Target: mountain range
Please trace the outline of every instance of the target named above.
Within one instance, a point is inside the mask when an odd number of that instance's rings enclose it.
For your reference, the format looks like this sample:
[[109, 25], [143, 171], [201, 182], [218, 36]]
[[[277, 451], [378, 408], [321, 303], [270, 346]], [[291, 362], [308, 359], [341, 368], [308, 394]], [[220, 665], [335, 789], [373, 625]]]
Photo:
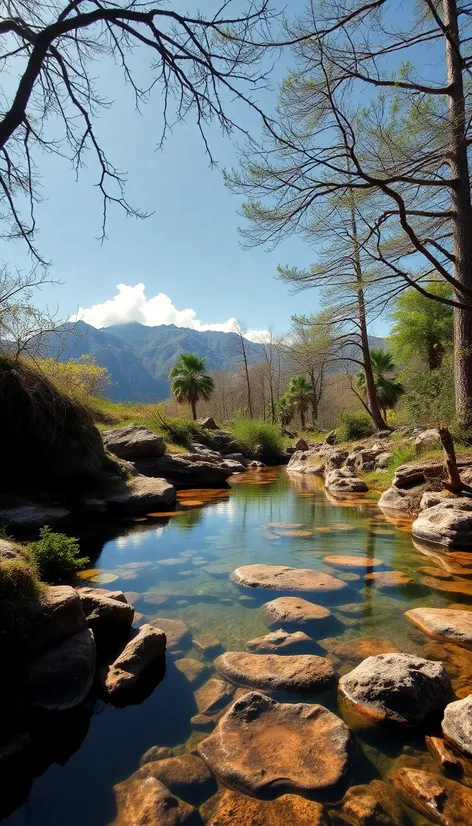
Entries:
[[[93, 357], [97, 364], [106, 368], [111, 378], [111, 384], [107, 391], [107, 397], [117, 401], [147, 401], [165, 399], [170, 395], [168, 373], [181, 353], [190, 352], [206, 358], [206, 369], [233, 372], [238, 367], [239, 339], [238, 334], [213, 331], [198, 331], [173, 325], [147, 326], [137, 322], [118, 324], [98, 329], [84, 322], [62, 324], [56, 331], [42, 335], [38, 349], [42, 356], [55, 358], [63, 362], [86, 355]], [[264, 358], [264, 345], [245, 340], [247, 361], [250, 365], [259, 362]], [[331, 365], [330, 373], [346, 368], [346, 362], [339, 362], [339, 366]], [[371, 346], [376, 347], [383, 345], [382, 339], [371, 337]], [[352, 356], [355, 345], [351, 345], [343, 355]]]

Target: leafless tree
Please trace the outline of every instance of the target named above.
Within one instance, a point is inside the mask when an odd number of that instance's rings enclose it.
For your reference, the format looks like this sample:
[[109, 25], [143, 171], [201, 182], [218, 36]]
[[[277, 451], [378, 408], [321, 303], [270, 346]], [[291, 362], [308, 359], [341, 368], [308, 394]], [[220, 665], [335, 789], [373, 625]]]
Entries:
[[[137, 110], [158, 94], [163, 123], [159, 146], [176, 120], [184, 120], [193, 111], [206, 149], [211, 154], [205, 126], [215, 119], [226, 133], [237, 126], [231, 115], [229, 101], [236, 99], [259, 112], [256, 91], [266, 82], [266, 72], [258, 67], [274, 16], [268, 7], [268, 0], [247, 0], [246, 6], [227, 0], [210, 16], [181, 14], [172, 3], [120, 0], [3, 0], [0, 24], [0, 71], [3, 77], [0, 128], [0, 216], [5, 226], [3, 237], [23, 238], [35, 260], [42, 260], [35, 243], [35, 203], [40, 199], [39, 166], [42, 152], [69, 160], [77, 174], [90, 156], [96, 173], [96, 184], [103, 202], [102, 238], [106, 231], [107, 213], [111, 204], [121, 206], [129, 216], [143, 216], [142, 212], [128, 202], [125, 192], [126, 174], [115, 167], [95, 128], [98, 113], [112, 104], [100, 82], [98, 61], [111, 61], [133, 92]], [[147, 76], [137, 69], [133, 54], [140, 49], [150, 58]]]
[[[472, 216], [469, 155], [472, 138], [472, 111], [470, 94], [472, 5], [454, 0], [421, 0], [416, 4], [402, 0], [394, 5], [388, 0], [311, 1], [305, 16], [289, 33], [298, 65], [282, 86], [278, 130], [266, 125], [264, 146], [250, 145], [246, 155], [246, 173], [228, 175], [229, 182], [252, 199], [244, 211], [253, 222], [253, 242], [276, 242], [285, 232], [310, 229], [327, 203], [354, 193], [356, 201], [376, 198], [376, 210], [369, 210], [361, 230], [364, 248], [374, 263], [383, 267], [380, 276], [387, 292], [400, 280], [434, 300], [445, 300], [455, 308], [455, 383], [457, 416], [465, 426], [472, 426]], [[428, 283], [440, 278], [454, 287], [451, 299], [440, 299], [428, 290]]]
[[247, 341], [245, 337], [246, 330], [245, 325], [240, 321], [238, 321], [234, 330], [235, 339], [234, 361], [236, 365], [240, 365], [244, 372], [247, 396], [246, 395], [247, 408], [250, 419], [253, 418], [253, 412], [251, 388], [251, 384], [249, 376], [247, 349]]

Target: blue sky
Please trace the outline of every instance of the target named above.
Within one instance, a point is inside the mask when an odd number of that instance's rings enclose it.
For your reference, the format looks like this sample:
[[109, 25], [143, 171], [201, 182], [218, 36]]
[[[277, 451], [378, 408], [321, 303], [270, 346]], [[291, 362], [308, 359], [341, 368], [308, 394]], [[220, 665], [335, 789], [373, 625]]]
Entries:
[[[290, 238], [273, 251], [241, 249], [237, 229], [243, 220], [237, 213], [242, 201], [223, 186], [221, 167], [234, 165], [238, 159], [232, 140], [222, 136], [216, 124], [208, 129], [211, 148], [220, 168], [212, 168], [191, 114], [186, 124], [177, 124], [162, 150], [155, 151], [161, 127], [161, 100], [157, 94], [141, 115], [134, 112], [132, 94], [124, 86], [119, 69], [103, 61], [96, 68], [100, 88], [114, 104], [109, 111], [101, 112], [97, 132], [113, 163], [128, 174], [127, 196], [131, 203], [154, 214], [144, 221], [128, 219], [118, 207], [111, 209], [107, 229], [108, 238], [102, 245], [98, 239], [101, 223], [101, 205], [93, 165], [83, 170], [78, 182], [66, 161], [46, 156], [40, 159], [43, 201], [37, 208], [39, 250], [52, 260], [51, 275], [64, 283], [44, 288], [39, 303], [58, 308], [60, 317], [67, 317], [78, 309], [113, 302], [84, 315], [92, 323], [113, 323], [126, 315], [124, 296], [131, 295], [135, 316], [149, 323], [176, 321], [182, 324], [190, 317], [203, 324], [224, 324], [229, 318], [240, 318], [250, 330], [271, 327], [278, 333], [288, 329], [291, 314], [315, 312], [320, 308], [315, 290], [291, 296], [287, 286], [275, 279], [277, 263], [307, 266], [313, 259], [313, 251], [299, 238]], [[240, 104], [231, 110], [244, 128], [257, 134], [261, 126], [256, 115]], [[3, 257], [20, 266], [28, 266], [28, 257], [21, 246], [10, 244], [3, 247]], [[121, 302], [113, 301], [118, 285], [145, 285], [132, 293], [121, 290]], [[281, 61], [274, 72], [274, 88], [286, 69]], [[170, 301], [147, 305], [148, 300], [163, 292]], [[260, 93], [265, 106], [275, 99], [275, 94]], [[174, 308], [178, 311], [190, 308], [194, 315], [175, 315]], [[305, 5], [297, 1], [295, 9]]]

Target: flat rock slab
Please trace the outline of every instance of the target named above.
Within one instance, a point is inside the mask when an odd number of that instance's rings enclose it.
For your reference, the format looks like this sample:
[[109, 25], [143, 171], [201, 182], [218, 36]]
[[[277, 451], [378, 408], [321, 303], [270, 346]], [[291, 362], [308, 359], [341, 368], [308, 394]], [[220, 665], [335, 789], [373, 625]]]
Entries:
[[400, 649], [393, 643], [387, 640], [376, 638], [360, 638], [341, 643], [332, 649], [332, 653], [340, 659], [354, 664], [358, 664], [368, 657], [391, 653], [400, 653]]
[[400, 768], [391, 773], [391, 779], [396, 790], [402, 799], [410, 806], [431, 820], [443, 826], [469, 826], [472, 822], [472, 790], [450, 779], [425, 771], [406, 768]]
[[102, 436], [105, 447], [112, 453], [124, 460], [133, 460], [143, 457], [161, 457], [165, 452], [166, 446], [163, 438], [147, 428], [141, 425], [132, 425], [121, 428], [103, 431]]
[[182, 658], [175, 661], [176, 668], [182, 673], [189, 683], [192, 686], [198, 683], [202, 677], [208, 670], [207, 665], [196, 659], [192, 658]]
[[431, 608], [426, 607], [411, 609], [405, 612], [405, 616], [427, 634], [437, 639], [453, 643], [472, 650], [472, 613], [468, 611]]
[[452, 693], [450, 678], [443, 664], [411, 655], [394, 653], [368, 657], [339, 681], [340, 698], [356, 713], [370, 722], [400, 724], [404, 726], [419, 726], [429, 714], [441, 711], [446, 705]]
[[261, 654], [267, 653], [282, 654], [308, 649], [313, 647], [313, 640], [305, 633], [301, 631], [290, 633], [282, 629], [278, 629], [264, 636], [251, 640], [246, 643], [246, 647], [250, 652]]
[[445, 594], [452, 598], [467, 598], [469, 601], [472, 600], [472, 582], [468, 581], [446, 581], [438, 580], [432, 577], [424, 577], [419, 581], [427, 587], [437, 592]]
[[137, 779], [133, 777], [117, 785], [114, 789], [117, 801], [117, 808], [118, 814], [113, 826], [137, 826], [137, 824], [146, 824], [146, 826], [194, 826], [199, 823], [198, 810], [173, 795], [160, 781], [153, 777], [147, 777], [143, 779]]
[[273, 801], [263, 801], [247, 797], [230, 790], [226, 790], [216, 795], [205, 803], [199, 810], [207, 826], [281, 826], [328, 826], [328, 820], [323, 807], [320, 803], [309, 801], [297, 795], [284, 795]]
[[163, 783], [170, 792], [188, 803], [198, 805], [210, 796], [216, 792], [216, 780], [209, 770], [206, 764], [200, 757], [189, 754], [184, 754], [180, 756], [173, 756], [167, 759], [163, 759], [153, 762], [147, 762], [136, 771], [128, 781], [137, 781], [152, 777]]
[[312, 797], [337, 795], [347, 780], [353, 755], [353, 739], [349, 728], [340, 718], [321, 705], [280, 703], [257, 692], [250, 692], [235, 701], [219, 722], [214, 732], [196, 746], [198, 753], [225, 784], [246, 794], [262, 798], [273, 798], [285, 793], [296, 793]]
[[296, 568], [284, 566], [278, 566], [258, 564], [239, 567], [229, 577], [237, 584], [253, 588], [261, 588], [273, 590], [294, 591], [301, 593], [330, 593], [339, 591], [347, 587], [346, 583], [329, 575], [310, 569]]
[[309, 654], [305, 655], [299, 655], [255, 654], [243, 652], [226, 652], [215, 660], [214, 667], [223, 677], [240, 686], [271, 691], [283, 690], [287, 691], [306, 692], [326, 689], [334, 685], [335, 679], [335, 674], [331, 663], [323, 657]]
[[373, 557], [336, 554], [337, 555], [328, 555], [323, 558], [324, 563], [338, 568], [352, 570], [372, 570], [384, 567], [383, 560]]
[[107, 496], [106, 501], [110, 508], [134, 514], [144, 514], [157, 511], [175, 502], [175, 488], [163, 478], [150, 478], [140, 475], [132, 478], [117, 491]]
[[462, 752], [472, 758], [472, 694], [462, 699], [451, 703], [446, 707], [442, 724], [442, 730], [445, 737], [449, 741]]
[[181, 649], [185, 649], [190, 647], [192, 640], [192, 635], [189, 627], [183, 621], [176, 619], [170, 619], [161, 617], [157, 617], [150, 622], [151, 625], [165, 632], [167, 640], [167, 646], [169, 650]]
[[193, 643], [196, 648], [201, 651], [204, 655], [208, 655], [214, 653], [222, 648], [221, 644], [217, 637], [211, 633], [204, 633], [206, 634], [201, 634], [197, 637], [194, 637]]
[[269, 627], [277, 626], [285, 624], [292, 625], [305, 625], [315, 623], [327, 619], [331, 616], [331, 612], [324, 607], [315, 604], [300, 597], [279, 597], [263, 605], [261, 609], [262, 614], [265, 621]]
[[414, 580], [410, 577], [402, 572], [398, 571], [387, 571], [385, 572], [372, 572], [366, 575], [366, 581], [374, 583], [377, 588], [381, 590], [385, 590], [396, 589], [410, 586], [414, 584]]
[[195, 693], [195, 700], [200, 714], [215, 714], [223, 709], [233, 697], [234, 689], [228, 682], [215, 678], [211, 678], [199, 689]]

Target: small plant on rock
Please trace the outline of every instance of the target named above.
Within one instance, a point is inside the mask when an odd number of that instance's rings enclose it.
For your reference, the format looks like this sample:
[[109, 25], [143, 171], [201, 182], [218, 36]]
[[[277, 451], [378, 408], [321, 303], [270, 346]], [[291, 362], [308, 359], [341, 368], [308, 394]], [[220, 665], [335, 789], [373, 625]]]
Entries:
[[36, 565], [40, 578], [46, 582], [53, 584], [69, 577], [75, 572], [89, 563], [88, 557], [80, 557], [79, 539], [64, 534], [52, 531], [48, 525], [40, 529], [40, 539], [29, 544], [28, 547]]

